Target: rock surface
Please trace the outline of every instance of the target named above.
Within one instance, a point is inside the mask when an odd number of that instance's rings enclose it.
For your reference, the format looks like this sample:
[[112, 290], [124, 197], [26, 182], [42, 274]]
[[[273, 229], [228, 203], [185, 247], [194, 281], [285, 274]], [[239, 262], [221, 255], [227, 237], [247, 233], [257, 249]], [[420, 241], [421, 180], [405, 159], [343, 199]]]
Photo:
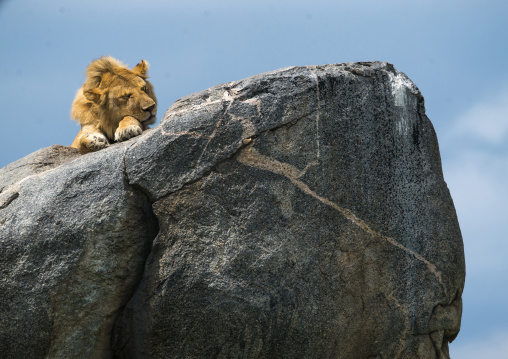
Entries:
[[7, 358], [421, 358], [448, 358], [448, 342], [454, 339], [460, 328], [465, 268], [462, 238], [451, 198], [443, 178], [436, 135], [425, 113], [422, 94], [408, 78], [386, 63], [374, 62], [288, 68], [217, 86], [181, 99], [170, 108], [158, 127], [126, 142], [83, 157], [62, 145], [44, 149], [0, 169], [0, 352]]

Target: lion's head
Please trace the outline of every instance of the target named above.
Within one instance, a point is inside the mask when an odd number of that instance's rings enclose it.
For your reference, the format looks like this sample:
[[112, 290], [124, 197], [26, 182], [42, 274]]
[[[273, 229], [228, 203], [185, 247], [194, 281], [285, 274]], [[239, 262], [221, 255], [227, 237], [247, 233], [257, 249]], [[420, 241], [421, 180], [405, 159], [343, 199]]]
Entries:
[[107, 56], [94, 61], [88, 66], [86, 73], [87, 77], [74, 102], [72, 112], [72, 117], [81, 123], [82, 127], [88, 125], [92, 125], [106, 135], [108, 139], [112, 142], [121, 120], [129, 116], [137, 120], [141, 125], [141, 130], [145, 130], [148, 126], [156, 121], [157, 103], [152, 84], [147, 80], [148, 64], [144, 59], [132, 69], [127, 68], [124, 64], [114, 58]]

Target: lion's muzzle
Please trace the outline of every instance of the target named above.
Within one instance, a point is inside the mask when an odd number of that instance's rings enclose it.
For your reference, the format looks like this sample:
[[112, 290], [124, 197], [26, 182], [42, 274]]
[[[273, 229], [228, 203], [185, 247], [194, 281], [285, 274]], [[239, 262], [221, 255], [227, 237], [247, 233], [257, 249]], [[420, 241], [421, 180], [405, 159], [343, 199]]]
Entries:
[[151, 114], [152, 114], [152, 110], [155, 108], [155, 104], [153, 104], [148, 106], [142, 107], [142, 109], [143, 111], [148, 112]]

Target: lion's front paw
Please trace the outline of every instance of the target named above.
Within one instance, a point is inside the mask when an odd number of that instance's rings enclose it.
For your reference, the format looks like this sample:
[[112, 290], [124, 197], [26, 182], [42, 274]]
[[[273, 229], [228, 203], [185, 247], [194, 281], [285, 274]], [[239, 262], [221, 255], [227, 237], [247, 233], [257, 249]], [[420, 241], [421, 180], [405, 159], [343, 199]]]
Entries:
[[87, 133], [82, 136], [81, 141], [81, 145], [91, 151], [96, 151], [100, 150], [109, 146], [109, 142], [107, 138], [107, 137], [100, 133]]
[[120, 127], [116, 130], [115, 135], [115, 141], [120, 142], [120, 141], [124, 141], [136, 136], [140, 135], [142, 132], [142, 128], [137, 125], [131, 125], [124, 127]]

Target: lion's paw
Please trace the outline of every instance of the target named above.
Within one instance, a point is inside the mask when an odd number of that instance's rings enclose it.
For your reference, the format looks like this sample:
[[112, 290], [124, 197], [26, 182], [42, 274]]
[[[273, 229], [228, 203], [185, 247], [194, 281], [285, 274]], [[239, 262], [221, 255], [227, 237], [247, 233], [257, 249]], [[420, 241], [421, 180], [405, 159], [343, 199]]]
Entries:
[[142, 128], [136, 125], [130, 125], [122, 128], [118, 128], [115, 133], [115, 141], [120, 142], [120, 141], [124, 141], [136, 136], [140, 135], [142, 132]]
[[109, 142], [106, 136], [100, 133], [87, 133], [82, 137], [81, 141], [82, 145], [92, 151], [96, 151], [100, 150], [109, 146]]

